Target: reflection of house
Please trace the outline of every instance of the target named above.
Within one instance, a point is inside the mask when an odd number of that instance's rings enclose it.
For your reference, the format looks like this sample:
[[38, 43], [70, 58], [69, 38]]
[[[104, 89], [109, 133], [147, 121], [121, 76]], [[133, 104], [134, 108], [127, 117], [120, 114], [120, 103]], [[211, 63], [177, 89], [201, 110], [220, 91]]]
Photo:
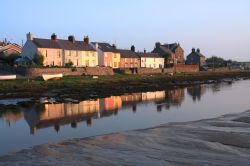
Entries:
[[119, 68], [120, 63], [120, 59], [121, 59], [119, 51], [117, 50], [115, 45], [112, 45], [112, 46], [108, 43], [102, 43], [92, 42], [91, 45], [96, 51], [97, 49], [98, 55], [99, 66], [102, 66], [115, 68]]
[[[58, 39], [56, 34], [52, 34], [50, 39], [33, 38], [31, 33], [27, 33], [27, 41], [24, 46], [22, 52], [21, 57], [22, 55], [22, 59], [28, 59], [33, 60], [37, 58], [38, 54], [42, 55], [44, 59], [43, 64], [45, 66], [64, 66], [70, 62], [72, 62], [74, 67], [75, 66], [81, 67], [85, 66], [94, 67], [98, 65], [98, 57], [97, 52], [93, 49], [89, 43], [89, 38], [85, 37], [83, 41], [76, 41], [74, 36], [69, 36], [67, 40]], [[21, 59], [19, 63], [22, 63]]]
[[3, 119], [9, 123], [9, 124], [12, 123], [16, 122], [23, 118], [24, 114], [23, 116], [23, 112], [16, 112], [18, 113], [10, 112], [6, 112], [3, 117]]
[[142, 93], [133, 93], [131, 94], [126, 94], [121, 96], [122, 101], [123, 105], [124, 108], [133, 106], [132, 107], [133, 111], [136, 111], [137, 109], [137, 104], [140, 102], [142, 102]]
[[191, 53], [187, 56], [186, 63], [186, 64], [190, 64], [202, 66], [206, 64], [205, 63], [206, 59], [205, 56], [200, 53], [200, 49], [197, 49], [196, 52], [194, 48], [193, 48]]
[[185, 93], [183, 88], [179, 88], [177, 89], [171, 90], [167, 92], [168, 98], [171, 104], [173, 105], [180, 106], [181, 104], [184, 100]]
[[155, 49], [151, 52], [160, 54], [161, 56], [165, 58], [165, 67], [167, 67], [169, 65], [173, 65], [174, 63], [178, 63], [183, 64], [184, 62], [184, 51], [181, 47], [180, 44], [176, 43], [170, 44], [162, 44], [158, 42], [157, 41], [155, 48]]
[[104, 111], [112, 111], [120, 109], [122, 106], [122, 100], [120, 96], [110, 96], [112, 97], [105, 98], [104, 101]]
[[90, 100], [88, 101], [83, 101], [78, 104], [69, 103], [65, 104], [45, 104], [44, 106], [44, 110], [40, 112], [33, 111], [25, 112], [25, 118], [30, 126], [32, 135], [37, 129], [39, 129], [54, 126], [56, 130], [59, 130], [61, 124], [62, 125], [63, 125], [71, 123], [72, 127], [76, 126], [78, 122], [86, 120], [88, 122], [86, 123], [91, 123], [91, 118], [94, 116], [100, 116], [100, 109], [99, 100]]
[[189, 87], [188, 86], [187, 91], [190, 96], [192, 96], [193, 100], [194, 101], [198, 100], [196, 99], [200, 100], [202, 95], [204, 95], [206, 90], [206, 89], [205, 85], [194, 85], [196, 86]]
[[155, 92], [148, 92], [142, 93], [142, 101], [156, 101], [165, 99], [166, 96], [165, 91], [159, 91]]

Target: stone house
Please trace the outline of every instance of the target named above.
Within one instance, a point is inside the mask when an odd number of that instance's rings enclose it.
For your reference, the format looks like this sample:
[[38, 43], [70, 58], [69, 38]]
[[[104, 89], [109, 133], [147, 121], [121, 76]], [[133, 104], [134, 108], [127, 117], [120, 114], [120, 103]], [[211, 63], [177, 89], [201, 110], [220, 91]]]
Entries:
[[185, 63], [184, 56], [184, 51], [180, 45], [179, 43], [166, 44], [162, 44], [158, 42], [157, 42], [153, 51], [151, 52], [153, 53], [157, 53], [161, 55], [161, 56], [165, 58], [165, 67], [173, 66], [175, 64], [183, 64]]
[[186, 64], [199, 65], [200, 67], [205, 65], [206, 58], [202, 53], [201, 55], [200, 49], [195, 50], [195, 48], [193, 48], [191, 53], [188, 55], [186, 60]]
[[131, 46], [131, 50], [125, 50], [119, 49], [120, 55], [121, 55], [120, 68], [140, 68], [141, 64], [139, 63], [141, 62], [140, 57], [135, 51], [135, 47], [133, 46]]
[[22, 47], [17, 44], [4, 41], [5, 42], [0, 42], [0, 54], [1, 58], [2, 56], [6, 57], [12, 55], [20, 55], [21, 53]]
[[43, 64], [45, 66], [65, 66], [67, 63], [72, 62], [74, 66], [79, 67], [83, 67], [87, 66], [92, 67], [98, 66], [98, 55], [96, 50], [92, 48], [89, 42], [89, 38], [85, 37], [83, 41], [76, 41], [74, 36], [70, 36], [69, 35], [68, 40], [59, 39], [58, 40], [57, 35], [53, 34], [51, 35], [51, 39], [33, 38], [32, 34], [28, 32], [27, 37], [27, 41], [23, 47], [21, 55], [22, 59], [30, 59], [32, 62], [38, 55], [38, 54], [42, 55], [44, 59]]
[[91, 44], [92, 48], [93, 48], [98, 52], [98, 56], [99, 66], [102, 66], [114, 68], [118, 68], [120, 67], [120, 63], [121, 57], [120, 52], [117, 50], [115, 45], [113, 43], [112, 47], [109, 43], [104, 43], [92, 42]]

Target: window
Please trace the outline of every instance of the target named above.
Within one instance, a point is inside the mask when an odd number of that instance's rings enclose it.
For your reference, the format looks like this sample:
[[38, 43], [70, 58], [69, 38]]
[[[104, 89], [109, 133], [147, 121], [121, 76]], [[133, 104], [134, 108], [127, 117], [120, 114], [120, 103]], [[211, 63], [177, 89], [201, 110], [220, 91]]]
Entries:
[[95, 60], [92, 61], [94, 67], [95, 65], [96, 67]]
[[114, 67], [117, 67], [117, 62], [114, 62]]
[[117, 58], [117, 56], [118, 55], [114, 54], [114, 58]]
[[46, 49], [46, 58], [48, 55], [48, 53]]

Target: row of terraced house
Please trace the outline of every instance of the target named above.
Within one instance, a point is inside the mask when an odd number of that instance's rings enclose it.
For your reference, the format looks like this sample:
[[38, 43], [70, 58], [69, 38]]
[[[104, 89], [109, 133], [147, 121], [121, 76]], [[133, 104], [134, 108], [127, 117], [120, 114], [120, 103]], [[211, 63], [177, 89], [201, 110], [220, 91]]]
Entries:
[[31, 33], [27, 33], [27, 41], [22, 49], [21, 58], [18, 63], [23, 63], [32, 62], [39, 55], [43, 56], [43, 66], [67, 66], [69, 63], [74, 66], [79, 67], [94, 67], [99, 66], [115, 68], [162, 68], [175, 65], [174, 64], [185, 64], [184, 55], [184, 51], [178, 43], [168, 44], [163, 44], [156, 42], [155, 48], [152, 52], [148, 52], [145, 50], [142, 52], [136, 51], [135, 47], [133, 44], [129, 50], [122, 49], [118, 49], [116, 45], [102, 42], [90, 42], [89, 36], [85, 36], [83, 40], [77, 41], [73, 35], [69, 36], [67, 40], [62, 39], [58, 39], [56, 34], [52, 34], [50, 39], [34, 38]]

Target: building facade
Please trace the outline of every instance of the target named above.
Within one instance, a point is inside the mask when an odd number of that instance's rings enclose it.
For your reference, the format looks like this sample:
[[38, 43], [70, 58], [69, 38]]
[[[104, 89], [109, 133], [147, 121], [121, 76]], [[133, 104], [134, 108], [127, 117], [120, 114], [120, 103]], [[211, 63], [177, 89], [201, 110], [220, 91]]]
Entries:
[[206, 59], [204, 55], [202, 53], [201, 55], [200, 49], [195, 50], [195, 48], [193, 48], [191, 53], [188, 55], [186, 60], [186, 64], [199, 65], [200, 67], [205, 65], [206, 61]]
[[153, 53], [157, 53], [164, 57], [165, 61], [165, 67], [172, 66], [175, 64], [183, 64], [185, 63], [184, 56], [184, 51], [180, 45], [179, 43], [167, 44], [162, 44], [158, 42], [157, 42], [153, 51], [151, 52]]
[[154, 53], [146, 53], [146, 51], [143, 52], [145, 53], [138, 53], [138, 54], [140, 57], [141, 63], [141, 67], [144, 68], [164, 68], [164, 58], [159, 55], [160, 54]]
[[83, 41], [76, 41], [74, 36], [70, 36], [69, 35], [68, 40], [59, 39], [58, 40], [56, 34], [52, 34], [50, 39], [33, 38], [31, 33], [27, 33], [27, 41], [23, 47], [21, 55], [22, 59], [30, 59], [30, 61], [34, 61], [35, 58], [40, 55], [43, 56], [43, 65], [46, 66], [65, 66], [71, 62], [73, 66], [80, 67], [93, 67], [98, 66], [98, 55], [96, 50], [92, 48], [90, 44], [89, 43], [89, 38], [85, 36]]
[[141, 62], [140, 57], [135, 51], [135, 47], [133, 46], [131, 46], [131, 50], [125, 50], [119, 49], [120, 55], [121, 55], [120, 68], [140, 68], [141, 66]]
[[91, 45], [98, 53], [98, 56], [99, 66], [101, 66], [115, 68], [119, 68], [120, 66], [121, 55], [120, 54], [118, 50], [117, 50], [115, 45], [112, 45], [112, 46], [108, 43], [104, 43], [92, 42]]

